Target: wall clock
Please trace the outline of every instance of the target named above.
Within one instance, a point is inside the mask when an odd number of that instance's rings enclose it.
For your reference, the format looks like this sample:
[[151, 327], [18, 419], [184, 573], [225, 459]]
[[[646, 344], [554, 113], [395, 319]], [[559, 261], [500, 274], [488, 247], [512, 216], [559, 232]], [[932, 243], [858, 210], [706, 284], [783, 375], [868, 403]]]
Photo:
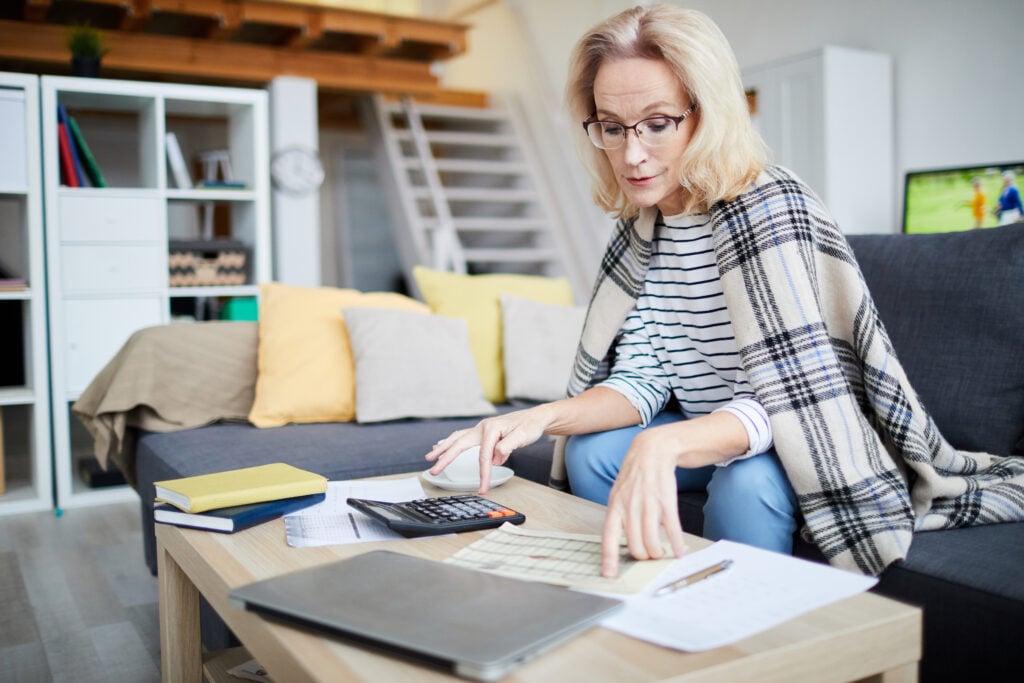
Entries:
[[323, 182], [325, 175], [318, 153], [315, 149], [299, 146], [290, 146], [282, 149], [274, 154], [271, 163], [271, 177], [275, 187], [291, 195], [301, 196], [317, 190]]

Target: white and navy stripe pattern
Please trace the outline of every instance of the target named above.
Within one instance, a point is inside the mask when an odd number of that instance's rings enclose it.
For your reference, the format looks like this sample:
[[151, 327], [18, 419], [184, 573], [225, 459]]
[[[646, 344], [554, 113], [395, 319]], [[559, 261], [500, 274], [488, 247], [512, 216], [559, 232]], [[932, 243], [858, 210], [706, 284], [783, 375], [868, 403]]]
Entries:
[[686, 418], [706, 415], [714, 411], [727, 411], [739, 418], [747, 431], [750, 448], [743, 456], [764, 452], [772, 446], [771, 429], [767, 414], [758, 402], [742, 368], [716, 265], [710, 220], [707, 214], [666, 217], [656, 224], [645, 281], [635, 307], [624, 322], [615, 345], [616, 356], [610, 377], [601, 383], [625, 395], [641, 415], [642, 424], [646, 426], [674, 397]]
[[[1024, 520], [1024, 460], [956, 450], [942, 437], [911, 386], [891, 346], [846, 240], [813, 192], [784, 168], [768, 168], [745, 193], [732, 201], [716, 203], [709, 211], [718, 268], [744, 370], [771, 422], [776, 451], [797, 494], [808, 532], [832, 565], [876, 575], [906, 554], [915, 531]], [[568, 391], [571, 396], [604, 379], [616, 335], [641, 293], [640, 283], [647, 270], [657, 211], [643, 209], [637, 216], [618, 222], [595, 286]], [[564, 439], [558, 440], [550, 483], [564, 486]]]

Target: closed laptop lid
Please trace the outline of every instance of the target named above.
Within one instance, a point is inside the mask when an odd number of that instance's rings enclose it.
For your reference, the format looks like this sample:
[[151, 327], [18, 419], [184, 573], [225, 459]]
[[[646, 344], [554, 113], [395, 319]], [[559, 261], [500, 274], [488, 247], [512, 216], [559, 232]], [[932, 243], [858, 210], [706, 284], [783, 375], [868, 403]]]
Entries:
[[286, 574], [235, 589], [229, 596], [238, 605], [267, 617], [330, 634], [448, 669], [459, 675], [480, 680], [496, 680], [539, 653], [581, 631], [622, 605], [618, 600], [542, 584], [517, 580], [389, 551], [372, 551], [343, 561]]

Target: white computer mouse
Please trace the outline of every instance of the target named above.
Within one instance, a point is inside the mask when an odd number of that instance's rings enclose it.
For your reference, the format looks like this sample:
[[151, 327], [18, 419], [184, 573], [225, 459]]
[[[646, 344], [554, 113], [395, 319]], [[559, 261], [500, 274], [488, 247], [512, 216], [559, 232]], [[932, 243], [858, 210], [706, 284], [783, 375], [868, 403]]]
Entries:
[[442, 475], [447, 477], [451, 482], [459, 484], [474, 484], [480, 481], [479, 460], [480, 446], [474, 446], [462, 452], [443, 470]]

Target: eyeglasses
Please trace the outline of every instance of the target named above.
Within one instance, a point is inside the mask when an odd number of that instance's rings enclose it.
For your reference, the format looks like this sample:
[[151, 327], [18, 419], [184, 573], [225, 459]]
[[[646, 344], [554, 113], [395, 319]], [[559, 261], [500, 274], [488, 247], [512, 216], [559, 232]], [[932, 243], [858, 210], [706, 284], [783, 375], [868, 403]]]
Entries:
[[696, 103], [679, 116], [660, 116], [644, 119], [630, 126], [612, 120], [585, 120], [582, 124], [591, 141], [597, 148], [607, 150], [619, 148], [624, 144], [629, 130], [633, 130], [638, 140], [647, 147], [659, 147], [668, 143], [680, 125], [697, 107]]

